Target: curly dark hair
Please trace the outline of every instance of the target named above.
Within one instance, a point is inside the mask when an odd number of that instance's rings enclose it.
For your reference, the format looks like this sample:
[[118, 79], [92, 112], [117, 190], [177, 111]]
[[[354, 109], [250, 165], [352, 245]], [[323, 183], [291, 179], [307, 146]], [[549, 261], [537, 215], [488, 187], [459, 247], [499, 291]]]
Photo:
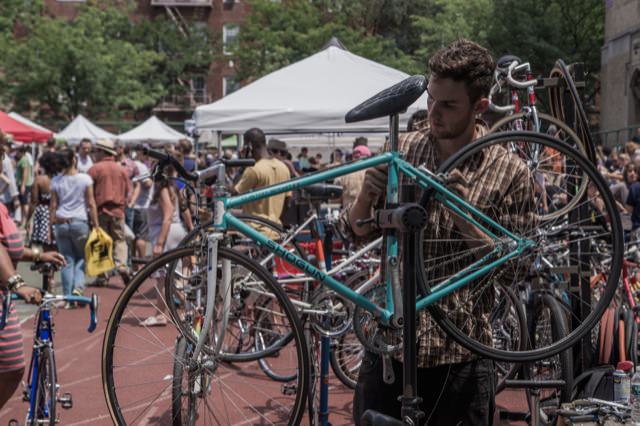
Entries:
[[456, 81], [460, 81], [464, 82], [467, 88], [467, 93], [472, 103], [483, 97], [488, 96], [493, 80], [493, 74], [495, 67], [495, 63], [489, 51], [476, 43], [465, 39], [459, 39], [448, 46], [439, 50], [429, 59], [428, 64], [429, 69], [432, 75], [441, 78], [450, 78]]
[[40, 167], [44, 172], [47, 176], [52, 177], [60, 171], [60, 162], [56, 153], [48, 151], [42, 154], [38, 160], [38, 163]]

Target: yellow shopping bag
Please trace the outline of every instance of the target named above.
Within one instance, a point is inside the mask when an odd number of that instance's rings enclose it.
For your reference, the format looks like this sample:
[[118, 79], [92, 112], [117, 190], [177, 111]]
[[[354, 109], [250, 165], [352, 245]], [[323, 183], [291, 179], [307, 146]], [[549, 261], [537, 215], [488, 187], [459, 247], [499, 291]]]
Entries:
[[95, 276], [112, 270], [115, 266], [112, 255], [113, 242], [111, 237], [101, 228], [93, 228], [85, 245], [85, 264], [86, 274], [90, 276]]

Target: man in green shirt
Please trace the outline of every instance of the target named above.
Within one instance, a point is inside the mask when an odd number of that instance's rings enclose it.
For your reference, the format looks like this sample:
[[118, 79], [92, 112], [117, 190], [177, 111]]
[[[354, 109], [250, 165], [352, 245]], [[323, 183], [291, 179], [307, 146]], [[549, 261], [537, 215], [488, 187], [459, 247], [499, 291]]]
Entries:
[[31, 187], [33, 183], [33, 167], [28, 157], [27, 153], [30, 148], [26, 145], [22, 145], [16, 152], [15, 158], [16, 160], [16, 183], [19, 188], [19, 198], [21, 206], [21, 219], [22, 225], [26, 227], [25, 219], [27, 218], [30, 200]]

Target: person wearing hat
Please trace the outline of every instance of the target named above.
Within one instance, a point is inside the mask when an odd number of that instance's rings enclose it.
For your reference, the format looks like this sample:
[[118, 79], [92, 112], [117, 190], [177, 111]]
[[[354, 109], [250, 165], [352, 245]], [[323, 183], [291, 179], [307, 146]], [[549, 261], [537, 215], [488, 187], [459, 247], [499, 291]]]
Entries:
[[299, 176], [293, 164], [287, 157], [287, 147], [286, 142], [273, 138], [269, 140], [267, 148], [274, 158], [279, 160], [286, 165], [289, 170], [291, 179]]
[[125, 211], [128, 195], [132, 190], [132, 184], [124, 167], [116, 161], [117, 154], [114, 142], [106, 139], [96, 141], [94, 149], [96, 162], [87, 172], [94, 182], [94, 192], [97, 206], [100, 225], [113, 240], [113, 255], [117, 270], [126, 285], [130, 277], [127, 259], [128, 253], [124, 227], [125, 219]]

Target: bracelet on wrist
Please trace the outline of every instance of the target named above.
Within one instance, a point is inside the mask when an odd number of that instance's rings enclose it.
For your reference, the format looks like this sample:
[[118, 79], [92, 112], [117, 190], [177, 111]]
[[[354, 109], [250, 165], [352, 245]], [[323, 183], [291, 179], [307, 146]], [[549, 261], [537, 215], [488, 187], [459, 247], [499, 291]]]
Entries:
[[15, 274], [8, 278], [7, 282], [7, 286], [10, 291], [13, 292], [26, 285], [26, 284], [23, 278], [18, 274]]
[[33, 261], [36, 262], [40, 262], [41, 258], [42, 252], [39, 248], [32, 248], [32, 253]]

